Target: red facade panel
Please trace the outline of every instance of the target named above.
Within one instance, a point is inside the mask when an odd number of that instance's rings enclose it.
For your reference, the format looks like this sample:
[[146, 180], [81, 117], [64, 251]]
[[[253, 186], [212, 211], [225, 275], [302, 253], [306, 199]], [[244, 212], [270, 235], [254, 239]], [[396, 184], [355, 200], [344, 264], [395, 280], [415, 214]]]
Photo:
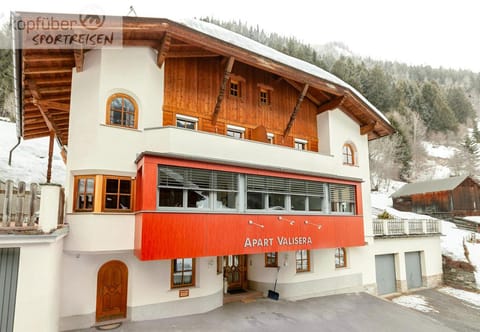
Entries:
[[304, 249], [333, 248], [339, 247], [364, 246], [363, 216], [316, 216], [294, 215], [283, 216], [273, 215], [199, 214], [147, 212], [137, 214], [135, 240], [135, 253], [140, 260], [147, 260], [170, 259], [181, 257], [219, 256], [226, 255], [289, 251]]

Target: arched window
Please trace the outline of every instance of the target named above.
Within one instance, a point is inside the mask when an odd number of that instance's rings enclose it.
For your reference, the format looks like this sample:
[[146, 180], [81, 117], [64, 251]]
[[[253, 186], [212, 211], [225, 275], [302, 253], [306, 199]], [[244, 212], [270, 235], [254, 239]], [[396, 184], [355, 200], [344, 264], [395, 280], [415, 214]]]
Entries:
[[351, 144], [346, 143], [343, 147], [343, 163], [347, 165], [355, 165], [356, 160], [355, 151], [355, 150]]
[[117, 126], [129, 128], [137, 128], [138, 107], [134, 99], [126, 94], [118, 93], [109, 97], [107, 104], [106, 124]]

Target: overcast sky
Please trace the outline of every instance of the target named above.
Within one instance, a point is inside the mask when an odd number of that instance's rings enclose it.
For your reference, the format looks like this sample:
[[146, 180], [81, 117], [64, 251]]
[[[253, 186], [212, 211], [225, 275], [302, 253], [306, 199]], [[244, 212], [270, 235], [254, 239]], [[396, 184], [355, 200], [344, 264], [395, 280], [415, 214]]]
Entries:
[[333, 41], [343, 42], [356, 54], [383, 60], [395, 60], [412, 64], [429, 65], [433, 67], [462, 68], [480, 72], [480, 1], [476, 0], [400, 0], [310, 0], [273, 1], [265, 0], [152, 0], [148, 1], [132, 0], [73, 1], [29, 0], [11, 1], [3, 0], [0, 6], [0, 18], [6, 19], [11, 10], [26, 11], [81, 13], [90, 12], [117, 15], [126, 15], [132, 5], [138, 16], [145, 16], [175, 18], [211, 16], [221, 20], [239, 19], [251, 25], [258, 25], [268, 32], [275, 32], [288, 36], [294, 36], [298, 39], [311, 44], [322, 44]]

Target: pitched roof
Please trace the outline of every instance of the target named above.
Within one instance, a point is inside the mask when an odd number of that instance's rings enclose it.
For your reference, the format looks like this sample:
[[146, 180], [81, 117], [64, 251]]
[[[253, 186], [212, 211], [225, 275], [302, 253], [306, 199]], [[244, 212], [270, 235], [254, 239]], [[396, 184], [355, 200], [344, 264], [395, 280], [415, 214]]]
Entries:
[[249, 51], [256, 54], [312, 75], [350, 90], [353, 94], [359, 98], [381, 118], [386, 122], [390, 123], [386, 116], [381, 112], [360, 93], [350, 85], [336, 76], [319, 67], [300, 59], [288, 55], [260, 43], [237, 33], [226, 29], [217, 25], [195, 19], [184, 19], [177, 22], [197, 31]]
[[409, 196], [415, 194], [429, 193], [433, 192], [448, 191], [455, 189], [459, 185], [469, 176], [463, 175], [461, 176], [453, 177], [442, 179], [426, 181], [407, 184], [402, 187], [390, 196], [394, 198], [405, 196]]
[[[167, 58], [204, 57], [230, 58], [238, 62], [268, 72], [281, 78], [299, 92], [308, 88], [307, 98], [316, 105], [318, 113], [332, 109], [339, 108], [359, 124], [361, 135], [367, 134], [369, 140], [393, 134], [395, 130], [385, 116], [360, 93], [341, 79], [318, 67], [299, 59], [287, 55], [236, 33], [210, 23], [191, 19], [175, 20], [160, 18], [136, 17], [120, 17], [123, 47], [150, 47], [157, 51], [163, 49], [161, 56], [156, 57], [159, 68]], [[29, 34], [23, 29], [14, 30], [15, 86], [17, 105], [17, 136], [27, 139], [49, 136], [53, 129], [60, 145], [66, 146], [68, 142], [69, 128], [69, 115], [72, 74], [73, 67], [78, 73], [83, 70], [84, 54], [92, 48], [102, 47], [85, 46], [84, 51], [76, 52], [73, 47], [59, 48], [54, 45], [49, 48], [37, 48], [33, 47], [20, 49], [24, 45], [32, 45], [24, 42], [43, 27], [37, 26]], [[14, 12], [11, 20], [26, 20], [55, 15], [72, 18], [71, 22], [76, 22], [73, 28], [83, 30], [74, 14], [58, 14]], [[44, 108], [53, 110], [46, 119], [39, 107], [38, 100], [41, 100]]]

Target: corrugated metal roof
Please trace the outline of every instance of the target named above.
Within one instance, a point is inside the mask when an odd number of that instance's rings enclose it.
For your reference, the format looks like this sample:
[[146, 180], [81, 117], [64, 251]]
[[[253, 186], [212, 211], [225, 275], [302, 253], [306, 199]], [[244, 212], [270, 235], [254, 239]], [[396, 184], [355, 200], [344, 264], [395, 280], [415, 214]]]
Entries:
[[453, 190], [465, 180], [469, 176], [465, 175], [461, 175], [463, 176], [452, 177], [444, 179], [433, 180], [413, 183], [407, 184], [402, 187], [390, 196], [393, 198], [412, 195], [415, 194], [427, 193]]

